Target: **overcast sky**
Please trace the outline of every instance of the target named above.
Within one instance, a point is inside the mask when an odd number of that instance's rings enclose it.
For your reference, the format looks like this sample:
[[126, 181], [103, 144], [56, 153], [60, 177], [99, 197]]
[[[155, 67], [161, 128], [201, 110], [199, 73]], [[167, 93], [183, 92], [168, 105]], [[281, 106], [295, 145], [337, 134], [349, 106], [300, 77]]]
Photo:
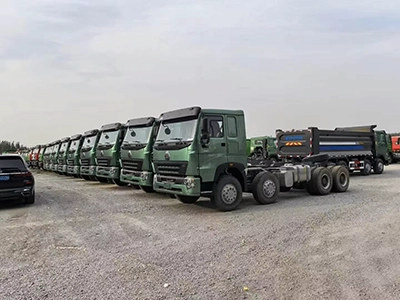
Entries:
[[388, 131], [400, 131], [400, 1], [346, 0], [323, 1], [319, 0], [228, 0], [167, 0], [0, 0], [0, 139], [17, 140], [28, 145], [50, 142], [58, 138], [72, 135], [113, 122], [125, 122], [132, 117], [157, 116], [164, 111], [195, 105], [210, 108], [244, 109], [246, 115], [248, 136], [274, 134], [275, 128], [288, 129], [315, 126], [326, 128], [351, 125], [375, 124]]

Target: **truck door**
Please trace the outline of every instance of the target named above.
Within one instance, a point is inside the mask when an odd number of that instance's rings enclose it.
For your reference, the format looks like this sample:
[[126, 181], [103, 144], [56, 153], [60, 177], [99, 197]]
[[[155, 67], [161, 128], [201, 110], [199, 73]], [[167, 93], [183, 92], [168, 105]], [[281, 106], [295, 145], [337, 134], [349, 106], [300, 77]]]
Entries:
[[204, 115], [201, 120], [199, 134], [201, 135], [203, 128], [203, 124], [207, 124], [208, 131], [209, 137], [209, 141], [207, 144], [203, 145], [200, 144], [199, 151], [199, 172], [203, 182], [205, 183], [214, 181], [214, 178], [217, 167], [222, 164], [227, 162], [227, 146], [225, 124], [223, 115]]
[[389, 153], [387, 141], [385, 132], [381, 132], [377, 131], [376, 133], [375, 131], [376, 145], [376, 157], [383, 156], [385, 160], [385, 162], [389, 161]]

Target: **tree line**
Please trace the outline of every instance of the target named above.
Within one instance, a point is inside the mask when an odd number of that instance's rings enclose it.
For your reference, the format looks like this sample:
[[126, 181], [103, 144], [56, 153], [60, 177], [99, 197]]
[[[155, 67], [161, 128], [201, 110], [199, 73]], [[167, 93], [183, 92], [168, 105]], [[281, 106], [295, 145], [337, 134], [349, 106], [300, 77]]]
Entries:
[[15, 151], [19, 149], [25, 149], [28, 147], [26, 147], [19, 142], [17, 142], [11, 141], [13, 142], [2, 140], [0, 143], [0, 153], [2, 153], [8, 151]]

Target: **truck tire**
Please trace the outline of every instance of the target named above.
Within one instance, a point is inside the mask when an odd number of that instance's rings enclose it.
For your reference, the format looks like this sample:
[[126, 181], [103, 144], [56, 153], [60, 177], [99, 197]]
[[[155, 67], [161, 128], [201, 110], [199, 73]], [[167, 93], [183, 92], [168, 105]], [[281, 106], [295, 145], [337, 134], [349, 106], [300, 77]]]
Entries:
[[140, 189], [140, 186], [135, 184], [131, 184], [131, 187], [135, 189]]
[[347, 191], [350, 181], [350, 176], [349, 172], [347, 168], [343, 166], [336, 166], [331, 169], [333, 180], [332, 192], [340, 193], [343, 192]]
[[337, 165], [340, 166], [344, 166], [345, 168], [349, 168], [348, 163], [346, 161], [342, 160], [340, 160]]
[[374, 174], [382, 174], [384, 170], [384, 163], [382, 159], [377, 159], [375, 163], [373, 168], [374, 172]]
[[96, 180], [102, 183], [108, 183], [108, 178], [104, 178], [102, 177], [96, 176]]
[[123, 182], [119, 179], [113, 179], [114, 184], [115, 184], [122, 187], [125, 186], [129, 185], [128, 184], [128, 183]]
[[332, 189], [333, 183], [333, 178], [330, 169], [323, 167], [318, 167], [312, 172], [311, 179], [308, 183], [307, 190], [309, 194], [314, 195], [326, 195], [330, 193]]
[[91, 180], [89, 176], [87, 175], [81, 175], [81, 176], [83, 179], [88, 181]]
[[152, 186], [140, 186], [140, 187], [144, 192], [149, 193], [154, 193], [154, 190]]
[[175, 194], [168, 194], [170, 193], [166, 194], [168, 197], [173, 199], [177, 198]]
[[211, 196], [211, 202], [215, 205], [218, 210], [223, 211], [231, 211], [236, 209], [242, 200], [242, 196], [243, 192], [242, 187], [238, 179], [231, 175], [224, 175], [218, 180], [213, 189], [213, 192]]
[[254, 199], [260, 204], [270, 204], [275, 203], [279, 195], [280, 189], [281, 189], [279, 181], [277, 177], [273, 174], [269, 172], [264, 172], [257, 174], [252, 191]]
[[364, 161], [364, 169], [361, 170], [361, 173], [366, 176], [370, 175], [372, 170], [372, 165], [370, 160], [366, 159]]
[[196, 202], [200, 197], [196, 196], [190, 196], [176, 195], [176, 198], [183, 203], [188, 204], [192, 204]]

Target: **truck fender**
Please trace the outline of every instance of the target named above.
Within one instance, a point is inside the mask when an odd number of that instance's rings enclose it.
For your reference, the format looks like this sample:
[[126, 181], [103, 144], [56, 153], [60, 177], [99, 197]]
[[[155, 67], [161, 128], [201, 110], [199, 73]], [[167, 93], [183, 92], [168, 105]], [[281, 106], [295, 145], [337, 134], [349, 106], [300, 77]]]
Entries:
[[236, 162], [228, 163], [230, 162], [219, 165], [216, 170], [214, 178], [214, 184], [218, 180], [221, 175], [227, 174], [231, 174], [238, 179], [242, 186], [242, 187], [244, 191], [246, 187], [245, 184], [246, 182], [245, 177], [246, 179], [245, 172], [245, 166], [239, 163], [234, 163]]

